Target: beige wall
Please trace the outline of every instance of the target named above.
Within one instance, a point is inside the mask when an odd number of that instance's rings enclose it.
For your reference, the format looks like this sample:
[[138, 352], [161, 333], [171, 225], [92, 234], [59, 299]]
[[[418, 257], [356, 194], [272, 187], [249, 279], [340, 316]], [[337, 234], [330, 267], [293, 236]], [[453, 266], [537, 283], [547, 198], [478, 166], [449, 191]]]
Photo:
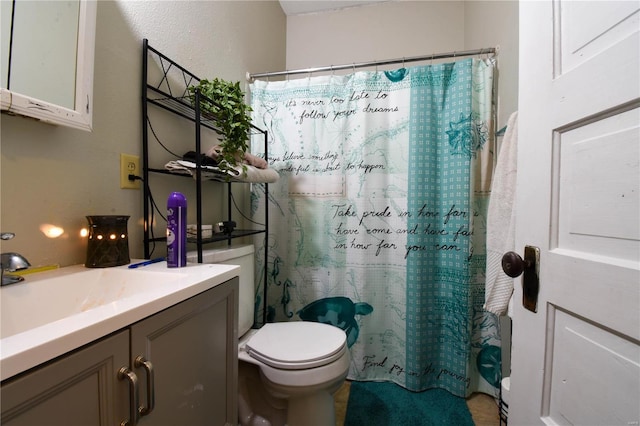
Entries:
[[498, 130], [506, 124], [510, 115], [517, 110], [518, 98], [518, 77], [519, 9], [518, 2], [514, 0], [504, 1], [489, 1], [473, 0], [465, 2], [465, 49], [476, 49], [490, 46], [499, 47], [498, 60]]
[[[25, 255], [34, 266], [59, 264], [63, 266], [85, 262], [86, 243], [78, 234], [86, 224], [85, 215], [118, 214], [129, 215], [130, 250], [132, 257], [142, 257], [142, 191], [119, 189], [119, 153], [141, 154], [141, 114], [140, 99], [142, 38], [148, 38], [152, 45], [202, 78], [215, 77], [244, 81], [247, 71], [285, 68], [285, 16], [277, 2], [217, 1], [98, 1], [94, 91], [94, 129], [92, 133], [44, 124], [20, 117], [1, 115], [1, 230], [16, 232], [16, 239], [2, 242], [1, 252], [15, 251]], [[161, 137], [181, 152], [192, 149], [193, 127], [180, 126], [179, 131], [164, 123], [172, 123], [167, 117], [154, 110], [156, 126], [162, 127]], [[168, 191], [183, 190], [193, 206], [193, 183], [187, 179], [167, 178], [159, 181], [154, 190], [157, 204], [164, 210]], [[219, 201], [219, 184], [209, 185], [210, 197], [208, 221], [220, 220], [225, 204]], [[65, 233], [57, 239], [47, 239], [39, 229], [44, 223], [64, 227]], [[164, 255], [164, 245], [155, 254]], [[191, 218], [195, 217], [194, 209], [190, 209]]]
[[[245, 73], [340, 64], [500, 45], [500, 126], [517, 106], [517, 2], [402, 1], [286, 18], [276, 1], [103, 1], [98, 2], [94, 99], [94, 131], [90, 133], [39, 123], [29, 119], [2, 115], [0, 146], [1, 208], [0, 229], [17, 233], [15, 240], [0, 243], [1, 252], [14, 251], [24, 254], [35, 266], [58, 263], [62, 266], [84, 262], [86, 243], [78, 234], [86, 224], [85, 215], [110, 214], [128, 214], [131, 257], [142, 257], [142, 195], [140, 191], [119, 189], [119, 153], [141, 155], [140, 75], [142, 38], [148, 38], [151, 44], [203, 78], [214, 77], [244, 81]], [[159, 126], [161, 137], [179, 151], [189, 150], [193, 135], [191, 128], [153, 110], [154, 126]], [[158, 206], [163, 210], [168, 191], [183, 190], [193, 202], [193, 184], [187, 180], [167, 178], [159, 180], [154, 193]], [[220, 199], [222, 193], [214, 183], [209, 189], [206, 221], [219, 221], [227, 204]], [[46, 238], [39, 229], [44, 223], [63, 227], [66, 234], [56, 239]], [[194, 217], [194, 209], [190, 209], [190, 222]], [[163, 254], [163, 246], [155, 254]]]
[[287, 68], [292, 69], [325, 66], [422, 55], [433, 53], [460, 50], [464, 49], [464, 1], [393, 1], [333, 11], [292, 16], [287, 19]]
[[[506, 124], [508, 117], [517, 107], [518, 41], [518, 1], [391, 1], [354, 8], [293, 16], [287, 19], [287, 69], [298, 69], [415, 56], [421, 56], [436, 53], [476, 49], [500, 46], [498, 61], [500, 75], [498, 92], [499, 102], [498, 128]], [[397, 68], [399, 65], [389, 65], [385, 69]]]

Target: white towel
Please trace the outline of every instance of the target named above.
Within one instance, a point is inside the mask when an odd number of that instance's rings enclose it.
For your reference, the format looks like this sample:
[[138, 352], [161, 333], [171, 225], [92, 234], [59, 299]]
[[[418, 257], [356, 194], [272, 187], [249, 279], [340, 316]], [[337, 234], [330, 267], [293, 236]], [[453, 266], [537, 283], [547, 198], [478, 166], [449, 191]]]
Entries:
[[[201, 166], [201, 175], [203, 179], [223, 181], [229, 180], [230, 181], [252, 183], [273, 183], [279, 180], [279, 176], [278, 172], [272, 169], [262, 169], [249, 165], [234, 166], [231, 170], [224, 171], [214, 166]], [[184, 160], [179, 160], [175, 161], [170, 161], [165, 165], [165, 169], [177, 174], [185, 174], [192, 175], [195, 179], [195, 175], [196, 164], [192, 162]]]
[[485, 301], [484, 309], [498, 315], [503, 315], [508, 311], [510, 301], [513, 291], [513, 279], [504, 273], [501, 266], [501, 259], [506, 252], [515, 250], [515, 197], [517, 170], [517, 142], [518, 136], [516, 111], [509, 118], [506, 131], [499, 154], [493, 181], [487, 216], [487, 247]]

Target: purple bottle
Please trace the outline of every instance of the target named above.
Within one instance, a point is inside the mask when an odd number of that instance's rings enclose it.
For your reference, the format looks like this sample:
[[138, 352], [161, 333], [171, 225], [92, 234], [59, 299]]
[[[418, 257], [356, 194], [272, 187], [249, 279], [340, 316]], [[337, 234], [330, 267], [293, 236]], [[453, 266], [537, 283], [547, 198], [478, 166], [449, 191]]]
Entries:
[[187, 226], [187, 202], [185, 196], [179, 192], [174, 192], [168, 197], [167, 204], [167, 265], [169, 268], [182, 267], [186, 266], [187, 260], [186, 242]]

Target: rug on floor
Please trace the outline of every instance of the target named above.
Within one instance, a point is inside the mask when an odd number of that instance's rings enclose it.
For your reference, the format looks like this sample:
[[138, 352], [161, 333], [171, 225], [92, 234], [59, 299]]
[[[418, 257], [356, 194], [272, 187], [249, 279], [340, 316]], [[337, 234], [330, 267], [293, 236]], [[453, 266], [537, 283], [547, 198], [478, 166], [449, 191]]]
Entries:
[[344, 426], [389, 426], [415, 425], [432, 426], [439, 425], [474, 426], [473, 420], [464, 398], [457, 397], [442, 389], [432, 389], [421, 392], [413, 392], [391, 382], [353, 382], [351, 384]]

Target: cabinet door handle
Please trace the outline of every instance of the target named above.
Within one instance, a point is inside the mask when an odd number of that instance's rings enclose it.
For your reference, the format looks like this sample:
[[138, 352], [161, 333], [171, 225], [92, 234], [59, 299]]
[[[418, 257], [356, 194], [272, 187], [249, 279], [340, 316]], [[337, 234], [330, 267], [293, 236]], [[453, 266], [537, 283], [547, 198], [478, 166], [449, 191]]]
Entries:
[[138, 379], [135, 373], [125, 366], [120, 368], [118, 372], [118, 380], [128, 380], [129, 384], [129, 407], [130, 417], [128, 421], [124, 420], [120, 422], [120, 426], [136, 426], [139, 419], [139, 402]]
[[142, 407], [140, 409], [140, 415], [145, 416], [149, 414], [153, 411], [155, 404], [154, 379], [154, 372], [152, 363], [146, 359], [141, 355], [134, 360], [134, 367], [139, 368], [141, 367], [145, 369], [146, 373], [147, 397], [147, 404], [146, 408]]

